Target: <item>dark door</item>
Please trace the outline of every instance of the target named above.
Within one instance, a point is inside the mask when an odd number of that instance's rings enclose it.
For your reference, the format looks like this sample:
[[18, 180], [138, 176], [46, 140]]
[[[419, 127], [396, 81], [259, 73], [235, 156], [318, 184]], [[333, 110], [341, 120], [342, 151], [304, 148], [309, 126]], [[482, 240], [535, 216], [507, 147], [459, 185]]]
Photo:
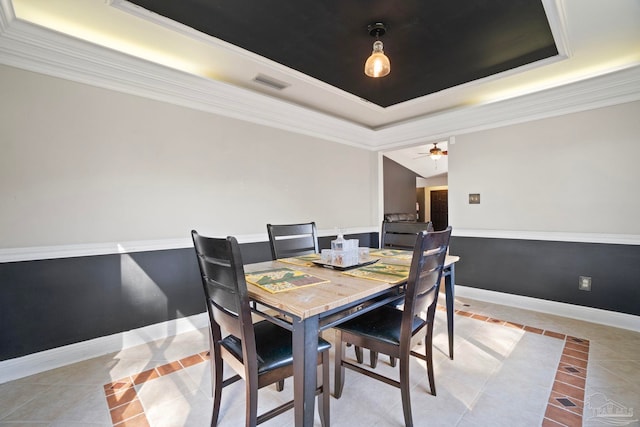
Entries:
[[448, 190], [430, 191], [431, 213], [431, 220], [435, 231], [438, 231], [446, 229], [448, 225]]

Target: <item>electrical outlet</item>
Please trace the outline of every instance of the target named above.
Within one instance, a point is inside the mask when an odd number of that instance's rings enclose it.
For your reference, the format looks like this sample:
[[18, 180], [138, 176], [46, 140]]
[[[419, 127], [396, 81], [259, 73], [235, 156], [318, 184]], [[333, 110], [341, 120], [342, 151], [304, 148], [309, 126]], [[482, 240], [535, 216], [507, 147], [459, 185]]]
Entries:
[[584, 291], [591, 291], [592, 278], [588, 276], [579, 276], [579, 285], [578, 289]]

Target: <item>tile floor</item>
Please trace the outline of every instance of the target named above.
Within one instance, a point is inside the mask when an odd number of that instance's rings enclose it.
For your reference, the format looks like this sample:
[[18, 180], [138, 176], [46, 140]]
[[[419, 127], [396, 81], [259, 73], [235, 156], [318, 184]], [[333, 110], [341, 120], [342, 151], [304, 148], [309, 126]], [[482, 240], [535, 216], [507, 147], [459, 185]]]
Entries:
[[[619, 425], [640, 426], [640, 333], [458, 297], [456, 303], [455, 360], [448, 360], [445, 312], [439, 309], [435, 329], [434, 356], [437, 396], [429, 395], [424, 363], [414, 358], [412, 400], [414, 424], [418, 426], [596, 426]], [[0, 427], [56, 426], [153, 427], [208, 426], [210, 421], [210, 381], [207, 356], [207, 330], [198, 330], [6, 383], [0, 385]], [[402, 426], [403, 419], [399, 390], [348, 370], [342, 399], [331, 399], [331, 426]], [[225, 388], [219, 426], [244, 426], [244, 399], [243, 382]], [[260, 391], [259, 412], [292, 397], [292, 384], [290, 378], [280, 394], [271, 387]], [[293, 426], [293, 411], [262, 424], [268, 426]], [[385, 356], [381, 356], [377, 370], [392, 372]]]

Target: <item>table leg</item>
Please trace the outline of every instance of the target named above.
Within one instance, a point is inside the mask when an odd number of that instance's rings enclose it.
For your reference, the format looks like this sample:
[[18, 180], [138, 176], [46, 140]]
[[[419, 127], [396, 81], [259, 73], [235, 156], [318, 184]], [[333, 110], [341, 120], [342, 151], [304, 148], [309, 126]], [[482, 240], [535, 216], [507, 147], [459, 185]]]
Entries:
[[454, 291], [455, 283], [455, 264], [451, 264], [447, 269], [445, 276], [445, 290], [446, 300], [447, 322], [448, 331], [449, 351], [449, 356], [452, 361], [454, 357], [453, 352], [454, 328], [454, 299], [455, 289]]
[[314, 422], [314, 412], [318, 354], [317, 350], [319, 331], [319, 324], [317, 316], [313, 316], [303, 320], [294, 319], [293, 324], [293, 365], [295, 425], [301, 427], [313, 426]]

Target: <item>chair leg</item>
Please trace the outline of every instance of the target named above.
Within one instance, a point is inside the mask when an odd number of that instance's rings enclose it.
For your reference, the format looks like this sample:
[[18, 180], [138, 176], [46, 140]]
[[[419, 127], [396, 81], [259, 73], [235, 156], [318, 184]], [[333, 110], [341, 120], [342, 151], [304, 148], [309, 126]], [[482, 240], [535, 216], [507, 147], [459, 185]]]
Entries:
[[356, 357], [357, 362], [361, 364], [362, 362], [363, 364], [363, 352], [362, 348], [358, 346], [354, 346], [354, 350]]
[[378, 357], [378, 353], [372, 350], [370, 350], [370, 364], [371, 368], [375, 369], [377, 365]]
[[396, 359], [394, 357], [390, 356], [389, 357], [390, 361], [389, 362], [392, 367], [395, 367], [396, 365]]
[[436, 390], [435, 385], [433, 364], [432, 357], [433, 352], [432, 347], [433, 328], [431, 323], [428, 327], [425, 343], [425, 352], [427, 367], [428, 378], [431, 392], [432, 396], [436, 396]]
[[276, 383], [276, 389], [278, 392], [282, 392], [284, 389], [284, 380], [281, 380]]
[[322, 427], [330, 427], [330, 401], [329, 362], [329, 355], [328, 350], [321, 353], [322, 360], [321, 373], [321, 380], [319, 381], [322, 385], [322, 393], [318, 397], [318, 401], [317, 403]]
[[213, 350], [211, 346], [210, 356], [212, 389], [213, 399], [213, 407], [211, 425], [213, 427], [217, 426], [221, 403], [223, 375], [223, 364], [222, 359], [219, 355], [219, 352]]
[[343, 389], [344, 383], [345, 369], [342, 365], [342, 360], [344, 357], [344, 344], [342, 340], [342, 331], [336, 331], [335, 339], [334, 376], [334, 396], [336, 399], [340, 399]]
[[409, 373], [410, 369], [409, 360], [409, 355], [403, 355], [400, 360], [400, 385], [403, 409], [404, 416], [405, 422], [406, 427], [413, 427], [411, 407], [410, 388], [410, 384]]
[[258, 379], [257, 372], [248, 375], [250, 377], [245, 379], [245, 391], [246, 407], [245, 420], [246, 427], [255, 427], [257, 424], [257, 408], [258, 388], [257, 390]]

